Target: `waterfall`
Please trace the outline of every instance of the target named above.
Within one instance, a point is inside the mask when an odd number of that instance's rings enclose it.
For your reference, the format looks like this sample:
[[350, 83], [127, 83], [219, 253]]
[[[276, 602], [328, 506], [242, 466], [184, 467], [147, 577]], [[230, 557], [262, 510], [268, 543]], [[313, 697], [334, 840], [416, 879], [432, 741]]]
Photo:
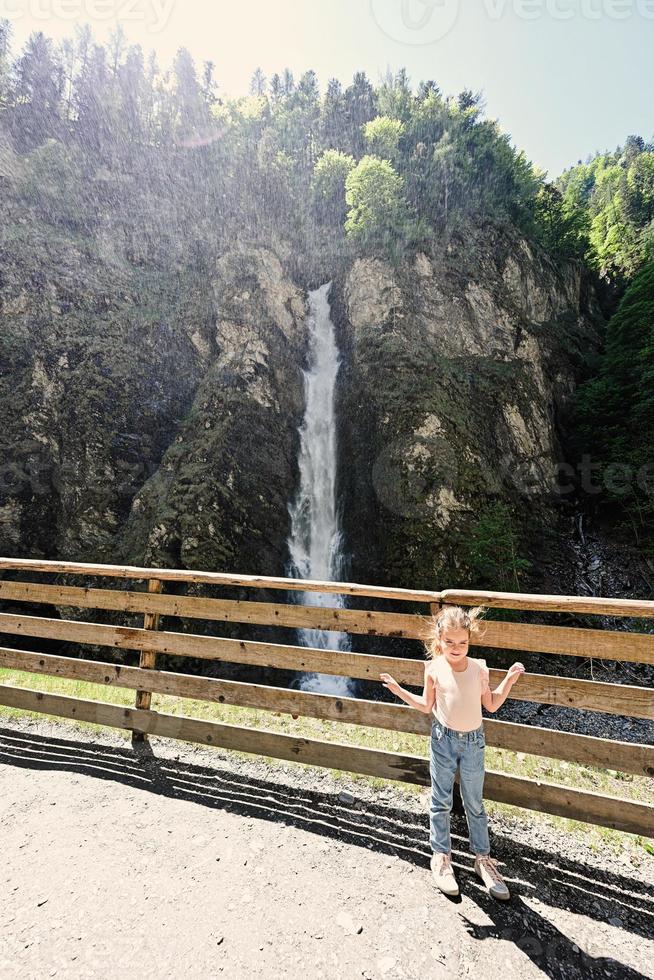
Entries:
[[[299, 429], [300, 442], [299, 461], [300, 482], [295, 501], [289, 505], [291, 528], [288, 543], [290, 558], [287, 574], [291, 577], [328, 581], [341, 581], [344, 568], [344, 558], [336, 493], [336, 473], [337, 455], [335, 417], [335, 385], [340, 363], [328, 297], [331, 281], [309, 293], [310, 312], [309, 323], [309, 367], [304, 372], [305, 414]], [[299, 686], [303, 689], [325, 693], [345, 695], [353, 693], [351, 681], [345, 677], [312, 673], [301, 675]], [[309, 629], [299, 629], [298, 640], [304, 646], [337, 650], [350, 650], [349, 635], [340, 632]], [[344, 607], [342, 595], [302, 592], [297, 595], [297, 601], [307, 605]]]

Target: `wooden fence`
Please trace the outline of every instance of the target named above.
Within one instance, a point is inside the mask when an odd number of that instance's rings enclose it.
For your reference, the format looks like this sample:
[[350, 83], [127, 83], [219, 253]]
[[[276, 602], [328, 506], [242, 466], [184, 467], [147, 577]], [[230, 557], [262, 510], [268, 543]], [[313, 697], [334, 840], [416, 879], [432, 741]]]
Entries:
[[[452, 590], [426, 592], [361, 585], [190, 571], [52, 561], [0, 558], [0, 572], [15, 574], [0, 581], [0, 603], [50, 604], [60, 613], [70, 607], [143, 614], [143, 627], [114, 626], [62, 618], [0, 612], [0, 634], [139, 651], [139, 667], [0, 647], [0, 667], [132, 689], [136, 694], [133, 708], [0, 684], [0, 704], [133, 731], [135, 740], [153, 734], [277, 758], [424, 785], [430, 784], [428, 758], [335, 743], [163, 713], [150, 709], [153, 692], [429, 736], [431, 719], [407, 706], [157, 670], [157, 653], [342, 676], [379, 682], [379, 673], [389, 671], [401, 684], [422, 688], [425, 661], [161, 630], [160, 616], [334, 631], [420, 640], [426, 615], [444, 604], [482, 605], [505, 609], [654, 619], [654, 602], [630, 600]], [[648, 802], [624, 799], [494, 771], [486, 770], [485, 798], [654, 837], [654, 806]], [[483, 638], [470, 640], [491, 649], [654, 664], [654, 633], [530, 624], [487, 620]], [[654, 776], [654, 747], [486, 718], [487, 745], [650, 777]], [[510, 693], [509, 698], [645, 719], [654, 719], [654, 688], [526, 672]], [[193, 583], [221, 587], [330, 593], [406, 603], [407, 613], [165, 594], [166, 583]], [[42, 573], [58, 580], [65, 576], [147, 583], [147, 589], [67, 585], [57, 582], [14, 581], [16, 571], [38, 579]], [[497, 684], [504, 674], [491, 663], [491, 685]], [[421, 644], [416, 642], [416, 655], [423, 657]]]

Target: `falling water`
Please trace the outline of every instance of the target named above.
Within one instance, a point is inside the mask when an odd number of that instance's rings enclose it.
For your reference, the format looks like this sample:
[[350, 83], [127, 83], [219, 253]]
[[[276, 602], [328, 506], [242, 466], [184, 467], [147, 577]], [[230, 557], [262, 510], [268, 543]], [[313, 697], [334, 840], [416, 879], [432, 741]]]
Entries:
[[[336, 495], [336, 470], [335, 385], [340, 363], [328, 297], [331, 281], [309, 293], [310, 313], [309, 368], [304, 372], [305, 414], [299, 430], [300, 440], [299, 463], [300, 481], [296, 499], [289, 507], [292, 526], [288, 542], [290, 556], [288, 574], [293, 577], [326, 581], [341, 581], [344, 564], [344, 559]], [[337, 650], [350, 650], [349, 637], [344, 633], [312, 629], [300, 629], [298, 633], [300, 643], [305, 646]], [[348, 678], [314, 673], [301, 675], [299, 686], [303, 689], [335, 694], [350, 694], [352, 685]], [[343, 607], [341, 595], [305, 592], [299, 594], [298, 600], [306, 605]]]

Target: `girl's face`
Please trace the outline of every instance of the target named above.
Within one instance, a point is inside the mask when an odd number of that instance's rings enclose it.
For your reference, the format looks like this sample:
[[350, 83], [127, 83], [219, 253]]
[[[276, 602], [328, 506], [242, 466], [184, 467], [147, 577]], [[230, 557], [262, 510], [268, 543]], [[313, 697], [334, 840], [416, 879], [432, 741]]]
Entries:
[[463, 662], [468, 653], [469, 637], [469, 632], [464, 629], [449, 629], [441, 633], [439, 644], [441, 652], [446, 658], [450, 664], [457, 664]]

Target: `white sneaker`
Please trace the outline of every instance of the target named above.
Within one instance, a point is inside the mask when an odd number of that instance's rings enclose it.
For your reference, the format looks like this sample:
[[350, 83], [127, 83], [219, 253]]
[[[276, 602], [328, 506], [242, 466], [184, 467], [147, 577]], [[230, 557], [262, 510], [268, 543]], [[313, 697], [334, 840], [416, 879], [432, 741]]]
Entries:
[[455, 896], [459, 894], [459, 888], [451, 864], [450, 855], [445, 853], [433, 853], [430, 862], [433, 880], [439, 889], [445, 894], [451, 896]]
[[475, 871], [484, 883], [489, 894], [494, 898], [505, 901], [510, 899], [510, 892], [499, 871], [496, 865], [495, 860], [488, 855], [477, 855], [475, 859]]

